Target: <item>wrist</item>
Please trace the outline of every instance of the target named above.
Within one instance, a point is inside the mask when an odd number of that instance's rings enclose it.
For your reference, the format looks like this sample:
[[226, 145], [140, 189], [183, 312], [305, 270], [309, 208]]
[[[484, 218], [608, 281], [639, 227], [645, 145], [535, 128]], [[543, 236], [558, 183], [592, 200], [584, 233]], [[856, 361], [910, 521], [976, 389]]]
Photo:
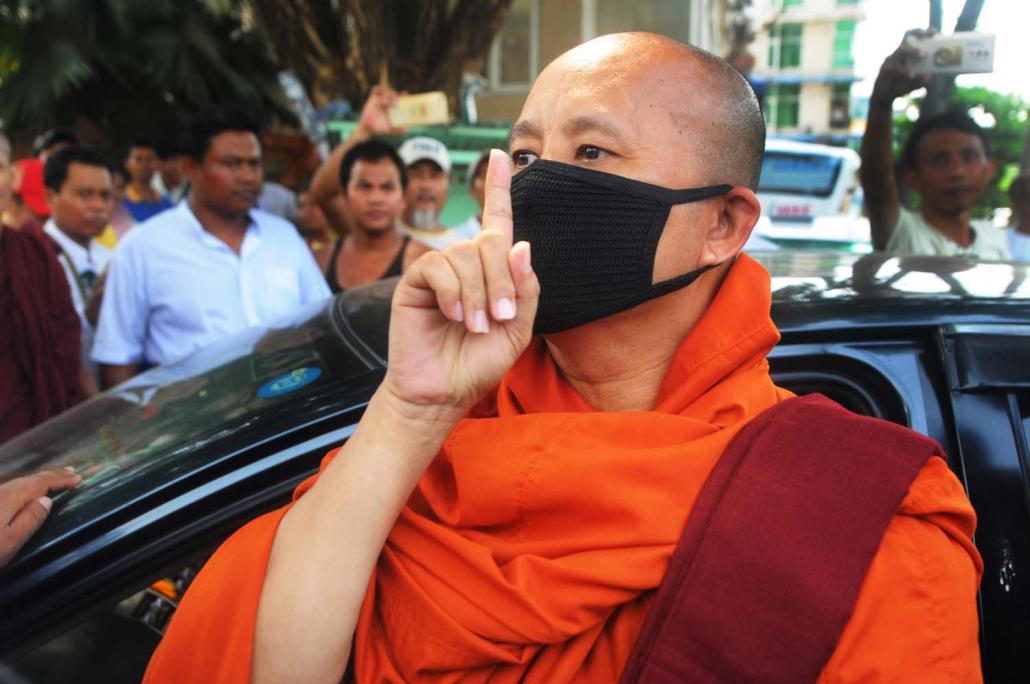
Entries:
[[374, 136], [368, 126], [364, 122], [359, 120], [358, 125], [353, 129], [348, 137], [348, 141], [354, 143], [362, 142]]
[[391, 387], [388, 380], [384, 380], [370, 402], [370, 409], [374, 405], [390, 423], [396, 425], [405, 431], [409, 430], [416, 434], [424, 436], [428, 441], [443, 441], [468, 411], [460, 406], [442, 403], [421, 403], [404, 398]]

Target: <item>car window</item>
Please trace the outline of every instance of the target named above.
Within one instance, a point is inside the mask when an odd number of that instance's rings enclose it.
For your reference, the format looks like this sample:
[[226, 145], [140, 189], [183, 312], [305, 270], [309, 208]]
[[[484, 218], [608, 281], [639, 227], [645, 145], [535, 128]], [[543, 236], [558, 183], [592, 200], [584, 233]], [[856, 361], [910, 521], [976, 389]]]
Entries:
[[812, 196], [824, 198], [831, 196], [841, 168], [842, 158], [833, 156], [813, 154], [801, 154], [767, 151], [764, 157], [758, 191], [764, 193], [777, 193]]
[[253, 328], [227, 338], [174, 364], [154, 368], [50, 421], [0, 447], [0, 481], [46, 468], [73, 465], [85, 480], [63, 506], [55, 507], [55, 515], [69, 513], [102, 493], [118, 474], [166, 458], [183, 459], [213, 442], [297, 404], [328, 385], [338, 385], [381, 365], [362, 345], [350, 326], [346, 335], [333, 315], [330, 301], [306, 307], [275, 327]]

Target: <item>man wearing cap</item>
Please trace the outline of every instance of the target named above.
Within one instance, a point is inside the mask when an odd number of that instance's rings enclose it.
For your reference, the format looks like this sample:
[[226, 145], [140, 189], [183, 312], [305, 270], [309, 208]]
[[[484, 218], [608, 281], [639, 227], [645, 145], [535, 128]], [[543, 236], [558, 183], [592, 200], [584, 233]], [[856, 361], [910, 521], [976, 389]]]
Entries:
[[448, 198], [451, 164], [447, 147], [437, 140], [423, 135], [406, 140], [397, 151], [407, 167], [408, 183], [405, 193], [405, 210], [402, 216], [402, 231], [421, 243], [432, 249], [440, 250], [469, 237], [441, 224], [440, 217]]
[[43, 178], [43, 160], [36, 158], [16, 160], [13, 169], [12, 202], [9, 208], [6, 222], [15, 229], [26, 230], [40, 236], [42, 235], [42, 226], [49, 217], [50, 209], [46, 202]]

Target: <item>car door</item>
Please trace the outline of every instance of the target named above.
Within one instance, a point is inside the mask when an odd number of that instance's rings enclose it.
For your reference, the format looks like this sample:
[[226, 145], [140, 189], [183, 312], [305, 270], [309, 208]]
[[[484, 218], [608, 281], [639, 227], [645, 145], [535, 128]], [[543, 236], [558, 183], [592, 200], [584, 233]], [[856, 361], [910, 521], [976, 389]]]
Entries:
[[986, 681], [1022, 681], [1030, 670], [1030, 649], [1026, 649], [1030, 625], [1030, 470], [1030, 325], [952, 325], [941, 328], [938, 344], [948, 388], [948, 401], [956, 432], [955, 456], [961, 463], [969, 496], [978, 515], [976, 543], [984, 562], [984, 573], [980, 588], [982, 653]]

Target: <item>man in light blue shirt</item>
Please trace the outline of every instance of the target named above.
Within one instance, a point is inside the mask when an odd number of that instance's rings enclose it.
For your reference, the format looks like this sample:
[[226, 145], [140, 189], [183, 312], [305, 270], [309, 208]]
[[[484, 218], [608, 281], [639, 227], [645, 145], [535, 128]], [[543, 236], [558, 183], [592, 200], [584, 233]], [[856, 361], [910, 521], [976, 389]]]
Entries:
[[172, 363], [220, 338], [252, 326], [268, 324], [307, 303], [329, 298], [329, 290], [310, 252], [292, 224], [254, 208], [261, 191], [263, 177], [259, 131], [244, 113], [226, 108], [196, 119], [190, 127], [185, 171], [192, 189], [184, 202], [134, 228], [120, 241], [111, 263], [92, 356], [99, 365], [104, 387], [114, 386], [138, 373], [143, 366]]

